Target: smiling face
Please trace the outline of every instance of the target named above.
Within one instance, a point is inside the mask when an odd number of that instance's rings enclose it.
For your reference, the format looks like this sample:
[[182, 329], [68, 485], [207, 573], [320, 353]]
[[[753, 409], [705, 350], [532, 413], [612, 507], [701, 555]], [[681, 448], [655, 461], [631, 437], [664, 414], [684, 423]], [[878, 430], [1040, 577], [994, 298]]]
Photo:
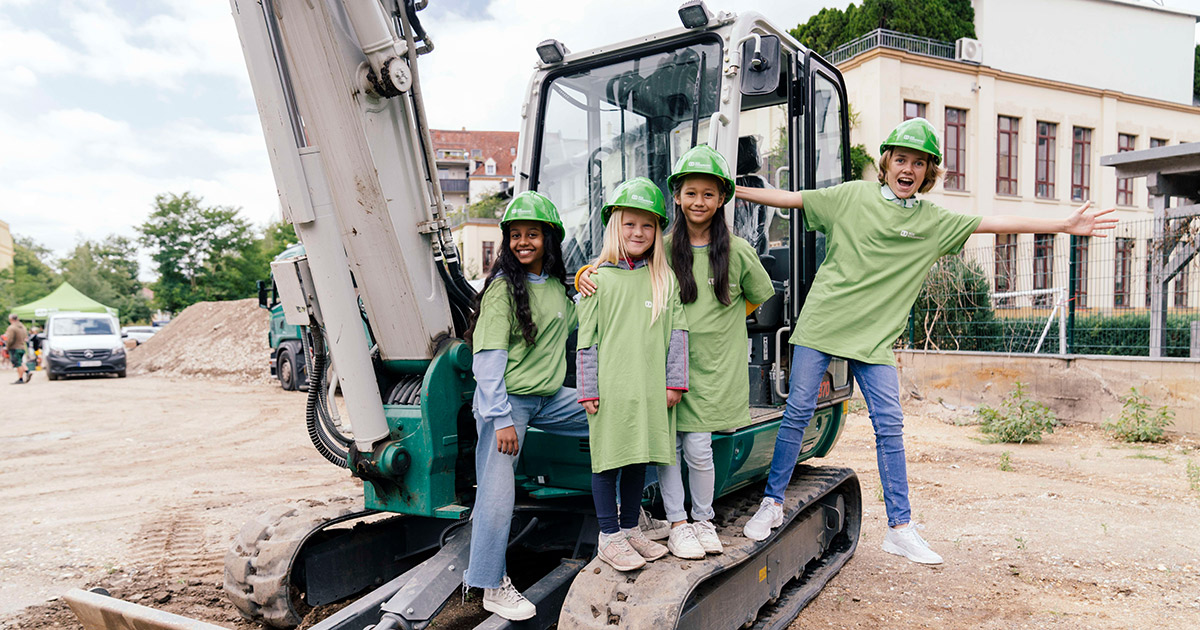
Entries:
[[684, 179], [674, 197], [675, 202], [682, 212], [690, 228], [694, 228], [701, 231], [708, 229], [716, 212], [721, 206], [724, 200], [721, 184], [717, 178], [705, 175], [691, 175]]
[[518, 220], [510, 222], [507, 226], [509, 241], [509, 248], [526, 270], [535, 274], [541, 274], [545, 249], [544, 229], [545, 225], [539, 221]]
[[930, 165], [928, 154], [903, 147], [891, 147], [891, 157], [888, 162], [885, 177], [885, 181], [898, 198], [905, 199], [912, 197], [925, 181]]
[[653, 214], [642, 210], [625, 207], [621, 207], [620, 223], [620, 231], [623, 247], [627, 255], [635, 258], [639, 258], [645, 255], [655, 243], [656, 234], [659, 218]]

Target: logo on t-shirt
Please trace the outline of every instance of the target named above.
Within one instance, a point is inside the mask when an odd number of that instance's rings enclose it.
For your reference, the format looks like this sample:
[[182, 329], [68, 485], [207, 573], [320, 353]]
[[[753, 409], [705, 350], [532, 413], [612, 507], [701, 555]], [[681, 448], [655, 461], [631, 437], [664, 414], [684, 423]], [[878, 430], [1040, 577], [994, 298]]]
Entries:
[[562, 312], [558, 312], [557, 314], [557, 318], [560, 319], [564, 318], [563, 317], [563, 313]]
[[920, 240], [925, 240], [926, 237], [907, 230], [901, 230], [900, 235], [905, 238]]
[[653, 308], [653, 304], [652, 301], [648, 300], [646, 301], [645, 302], [645, 307], [648, 308], [652, 309]]

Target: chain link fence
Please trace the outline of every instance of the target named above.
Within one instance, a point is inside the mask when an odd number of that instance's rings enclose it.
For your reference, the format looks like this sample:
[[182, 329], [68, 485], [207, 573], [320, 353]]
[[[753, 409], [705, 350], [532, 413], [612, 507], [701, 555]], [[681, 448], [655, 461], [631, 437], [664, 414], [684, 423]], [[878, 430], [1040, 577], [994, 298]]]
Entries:
[[[1200, 216], [1168, 221], [1162, 237], [1154, 238], [1154, 220], [1121, 221], [1111, 237], [1103, 238], [1048, 234], [996, 235], [991, 245], [969, 246], [960, 255], [944, 257], [935, 264], [910, 315], [908, 331], [898, 342], [899, 347], [926, 350], [962, 350], [1009, 353], [1151, 356], [1152, 296], [1157, 287], [1164, 291], [1161, 357], [1200, 357], [1200, 255], [1194, 255], [1200, 240]], [[1154, 258], [1162, 259], [1164, 283], [1154, 283]]]

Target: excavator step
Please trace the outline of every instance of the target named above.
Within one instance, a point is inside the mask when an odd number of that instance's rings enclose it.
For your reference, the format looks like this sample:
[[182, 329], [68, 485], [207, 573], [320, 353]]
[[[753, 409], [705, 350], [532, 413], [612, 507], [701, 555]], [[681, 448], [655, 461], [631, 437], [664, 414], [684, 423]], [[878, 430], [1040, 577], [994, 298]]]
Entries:
[[[562, 630], [601, 630], [614, 627], [644, 628], [728, 629], [762, 622], [766, 618], [790, 621], [842, 567], [856, 549], [861, 519], [861, 494], [855, 472], [846, 468], [799, 466], [786, 494], [783, 525], [759, 543], [742, 537], [741, 527], [750, 519], [757, 505], [754, 491], [745, 490], [720, 500], [725, 507], [715, 520], [726, 552], [693, 561], [668, 556], [634, 572], [619, 572], [595, 558], [575, 578], [563, 607], [558, 626]], [[781, 628], [776, 622], [763, 627]]]

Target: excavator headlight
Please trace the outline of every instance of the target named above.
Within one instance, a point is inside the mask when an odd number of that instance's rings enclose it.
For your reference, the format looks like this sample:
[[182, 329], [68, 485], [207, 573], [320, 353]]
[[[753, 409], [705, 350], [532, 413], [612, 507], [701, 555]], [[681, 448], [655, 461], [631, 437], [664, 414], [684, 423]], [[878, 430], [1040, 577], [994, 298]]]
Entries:
[[537, 45], [536, 50], [543, 64], [548, 65], [554, 65], [562, 62], [566, 54], [570, 52], [562, 43], [554, 39], [547, 39]]
[[685, 28], [690, 29], [700, 28], [705, 26], [709, 23], [713, 16], [707, 8], [702, 0], [689, 0], [680, 6], [678, 10], [678, 14]]

